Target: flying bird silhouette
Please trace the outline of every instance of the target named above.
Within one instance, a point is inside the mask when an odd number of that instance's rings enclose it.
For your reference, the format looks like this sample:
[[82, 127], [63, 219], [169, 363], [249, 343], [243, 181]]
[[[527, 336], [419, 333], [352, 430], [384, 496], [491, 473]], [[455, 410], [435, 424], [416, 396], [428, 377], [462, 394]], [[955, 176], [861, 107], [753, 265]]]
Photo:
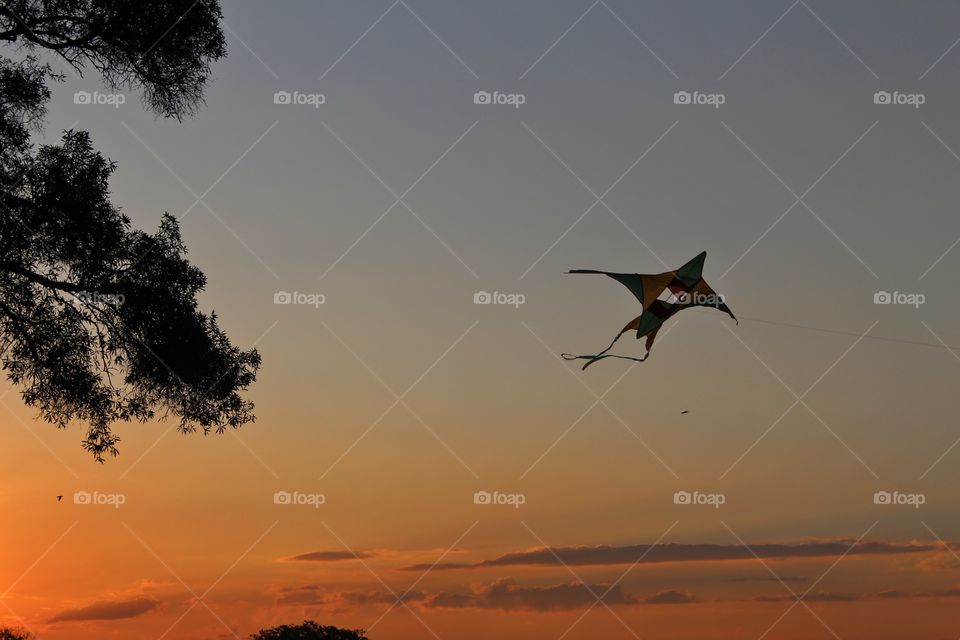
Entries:
[[[579, 274], [601, 274], [613, 278], [628, 288], [642, 305], [642, 313], [627, 324], [616, 336], [607, 348], [594, 355], [576, 355], [565, 353], [560, 355], [566, 360], [586, 359], [583, 369], [604, 358], [611, 357], [642, 362], [648, 357], [656, 336], [664, 322], [682, 309], [700, 306], [712, 307], [725, 312], [738, 323], [736, 318], [725, 302], [723, 296], [716, 293], [701, 277], [706, 254], [705, 250], [677, 270], [654, 274], [631, 274], [582, 269], [572, 270], [566, 273]], [[635, 330], [637, 339], [646, 337], [646, 354], [641, 358], [607, 354], [624, 332]], [[666, 290], [670, 292], [669, 299], [660, 299]]]

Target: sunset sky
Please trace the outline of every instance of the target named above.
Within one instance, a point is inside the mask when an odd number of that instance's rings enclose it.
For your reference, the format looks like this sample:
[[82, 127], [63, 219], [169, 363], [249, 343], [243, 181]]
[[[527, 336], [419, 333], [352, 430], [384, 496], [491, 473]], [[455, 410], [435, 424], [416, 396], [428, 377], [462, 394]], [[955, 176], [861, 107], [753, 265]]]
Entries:
[[[88, 130], [97, 149], [117, 163], [112, 196], [139, 228], [154, 231], [164, 211], [179, 217], [190, 258], [209, 278], [201, 300], [240, 348], [258, 348], [264, 364], [248, 395], [256, 404], [257, 422], [221, 435], [179, 434], [175, 420], [118, 426], [120, 455], [100, 465], [81, 449], [82, 425], [59, 431], [24, 406], [17, 388], [0, 381], [0, 510], [0, 625], [26, 626], [43, 640], [244, 638], [262, 627], [305, 620], [367, 630], [371, 640], [747, 639], [940, 640], [960, 637], [960, 452], [956, 402], [960, 377], [960, 215], [960, 7], [952, 2], [576, 0], [259, 2], [224, 1], [229, 56], [215, 66], [203, 109], [184, 121], [157, 119], [129, 92], [122, 105], [74, 103], [77, 92], [111, 94], [94, 70], [55, 85], [40, 144], [71, 128]], [[705, 249], [704, 279], [724, 297], [741, 322], [706, 308], [680, 314], [663, 329], [648, 361], [603, 360], [584, 371], [559, 353], [596, 353], [638, 311], [637, 301], [612, 279], [563, 273], [574, 267], [649, 274], [674, 269]], [[474, 103], [482, 92], [522, 96], [521, 105]], [[501, 293], [522, 304], [474, 304], [478, 292]], [[615, 352], [641, 357], [644, 344], [626, 336]], [[274, 304], [281, 291], [323, 304]], [[677, 91], [723, 104], [676, 104]], [[475, 493], [489, 492], [512, 504], [476, 504]]]

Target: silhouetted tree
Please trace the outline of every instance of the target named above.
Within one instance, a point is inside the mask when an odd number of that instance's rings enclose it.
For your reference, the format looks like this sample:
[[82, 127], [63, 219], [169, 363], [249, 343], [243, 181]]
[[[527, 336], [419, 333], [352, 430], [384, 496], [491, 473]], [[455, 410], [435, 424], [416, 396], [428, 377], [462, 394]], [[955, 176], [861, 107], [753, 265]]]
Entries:
[[293, 626], [285, 625], [262, 630], [250, 636], [251, 640], [368, 640], [363, 630], [346, 630], [331, 626], [323, 626], [308, 620], [301, 624]]
[[23, 629], [6, 628], [0, 628], [0, 640], [36, 640], [34, 635]]
[[186, 251], [176, 219], [166, 213], [154, 235], [132, 228], [129, 218], [111, 204], [108, 181], [115, 166], [95, 150], [86, 132], [65, 131], [60, 144], [33, 147], [29, 136], [41, 126], [50, 94], [47, 83], [63, 79], [36, 55], [41, 49], [54, 53], [79, 71], [93, 66], [109, 85], [139, 89], [146, 106], [161, 115], [179, 118], [194, 111], [201, 102], [211, 63], [226, 55], [218, 0], [168, 0], [164, 2], [138, 2], [131, 0], [1, 0], [0, 5], [0, 42], [7, 42], [20, 59], [0, 57], [0, 358], [9, 380], [22, 387], [24, 403], [37, 408], [42, 418], [62, 428], [75, 419], [89, 424], [83, 446], [102, 462], [104, 453], [117, 454], [113, 423], [170, 415], [179, 417], [182, 432], [234, 429], [253, 419], [252, 404], [239, 395], [254, 381], [261, 360], [257, 352], [237, 349], [218, 326], [216, 315], [199, 312], [196, 297], [205, 285], [204, 274], [185, 259]]
[[201, 102], [211, 63], [226, 55], [225, 39], [220, 26], [221, 13], [218, 0], [166, 0], [162, 2], [139, 2], [135, 0], [4, 0], [0, 5], [0, 40], [23, 45], [28, 51], [39, 47], [54, 52], [80, 73], [87, 63], [95, 68], [111, 87], [127, 86], [140, 89], [147, 105], [158, 113], [179, 118], [194, 111]]

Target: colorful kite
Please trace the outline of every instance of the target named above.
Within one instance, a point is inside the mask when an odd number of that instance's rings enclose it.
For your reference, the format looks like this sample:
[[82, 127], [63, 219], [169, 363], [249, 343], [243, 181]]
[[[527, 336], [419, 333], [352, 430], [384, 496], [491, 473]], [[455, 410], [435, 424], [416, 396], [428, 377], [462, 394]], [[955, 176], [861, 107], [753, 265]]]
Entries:
[[[593, 363], [604, 358], [612, 357], [642, 362], [649, 356], [652, 345], [659, 330], [664, 322], [682, 309], [700, 306], [712, 307], [725, 312], [733, 319], [738, 322], [735, 316], [725, 303], [723, 296], [716, 293], [702, 278], [702, 273], [706, 252], [702, 252], [677, 270], [656, 274], [635, 274], [615, 273], [593, 270], [572, 270], [567, 273], [582, 274], [603, 274], [615, 279], [629, 289], [642, 305], [642, 313], [630, 322], [620, 331], [607, 348], [597, 354], [576, 356], [568, 353], [561, 354], [565, 360], [585, 359], [584, 370]], [[637, 339], [646, 336], [646, 353], [643, 358], [637, 358], [607, 354], [624, 332], [635, 330]], [[660, 298], [666, 291], [670, 292], [666, 300]]]

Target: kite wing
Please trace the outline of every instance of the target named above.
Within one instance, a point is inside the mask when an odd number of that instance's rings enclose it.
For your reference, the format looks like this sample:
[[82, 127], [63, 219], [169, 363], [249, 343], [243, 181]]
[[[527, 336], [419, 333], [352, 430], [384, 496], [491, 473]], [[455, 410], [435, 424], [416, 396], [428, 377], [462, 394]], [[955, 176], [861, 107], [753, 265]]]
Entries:
[[703, 268], [707, 252], [702, 252], [671, 274], [675, 277], [668, 287], [673, 294], [685, 297], [684, 306], [703, 306], [712, 307], [725, 312], [733, 319], [738, 322], [736, 318], [724, 301], [722, 297], [711, 288], [702, 277]]
[[648, 308], [663, 292], [670, 284], [674, 277], [672, 272], [660, 274], [630, 274], [581, 269], [566, 272], [572, 274], [601, 274], [617, 280], [633, 293], [644, 309]]
[[[641, 362], [648, 357], [657, 334], [664, 322], [682, 309], [694, 306], [709, 306], [726, 312], [733, 320], [738, 321], [721, 296], [714, 291], [701, 277], [706, 256], [705, 250], [675, 271], [670, 271], [658, 274], [631, 274], [582, 269], [572, 270], [567, 273], [584, 274], [603, 274], [618, 281], [630, 290], [642, 306], [643, 312], [627, 324], [615, 337], [607, 348], [595, 355], [577, 356], [565, 353], [560, 355], [566, 360], [587, 359], [584, 369], [600, 359], [613, 357]], [[635, 330], [637, 338], [646, 337], [646, 353], [643, 358], [636, 358], [607, 354], [624, 332]], [[667, 289], [676, 297], [676, 301], [660, 300], [660, 295]]]
[[702, 272], [706, 256], [706, 251], [700, 253], [677, 270], [670, 273], [681, 283], [688, 288], [694, 286], [698, 281], [702, 279]]
[[697, 306], [712, 307], [724, 312], [732, 318], [738, 324], [738, 320], [731, 310], [726, 304], [722, 295], [718, 294], [701, 278], [690, 290], [690, 296], [688, 306]]

